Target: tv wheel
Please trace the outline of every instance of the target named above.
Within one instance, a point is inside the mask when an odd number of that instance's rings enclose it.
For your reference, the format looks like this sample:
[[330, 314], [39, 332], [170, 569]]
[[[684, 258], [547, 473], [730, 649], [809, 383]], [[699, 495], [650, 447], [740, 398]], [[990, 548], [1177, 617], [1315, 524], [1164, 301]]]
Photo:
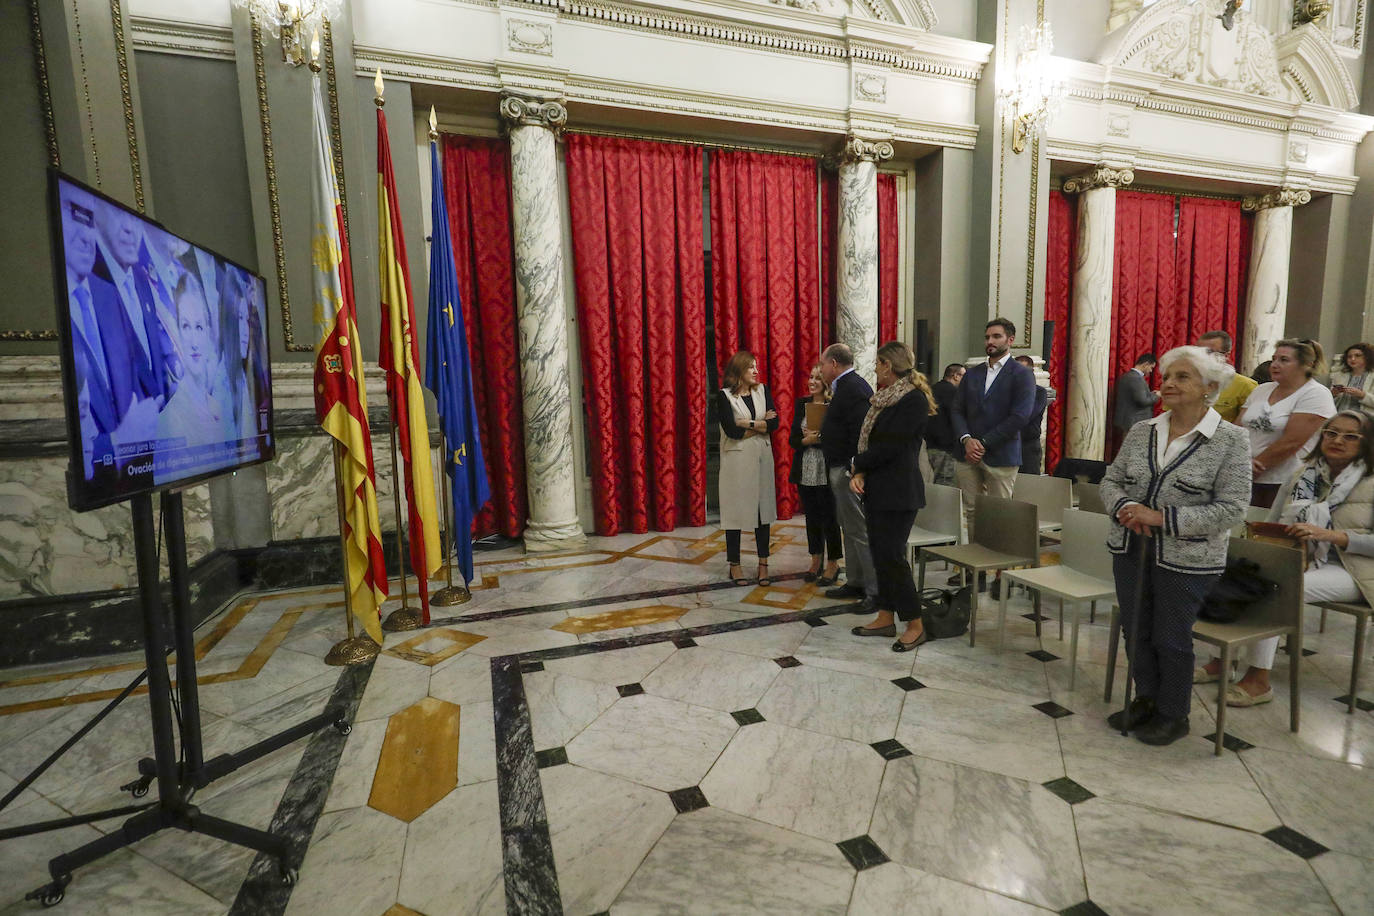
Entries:
[[295, 868], [281, 868], [280, 876], [281, 884], [287, 887], [292, 887], [298, 882], [299, 876], [299, 870]]
[[152, 779], [149, 777], [140, 777], [140, 778], [124, 785], [120, 787], [122, 791], [129, 791], [134, 798], [143, 798], [148, 794]]
[[344, 720], [340, 719], [333, 723], [333, 727], [343, 736], [348, 736], [351, 732], [351, 724]]
[[51, 885], [44, 889], [41, 899], [41, 904], [46, 908], [50, 908], [59, 904], [63, 901], [65, 894], [63, 889], [54, 885]]

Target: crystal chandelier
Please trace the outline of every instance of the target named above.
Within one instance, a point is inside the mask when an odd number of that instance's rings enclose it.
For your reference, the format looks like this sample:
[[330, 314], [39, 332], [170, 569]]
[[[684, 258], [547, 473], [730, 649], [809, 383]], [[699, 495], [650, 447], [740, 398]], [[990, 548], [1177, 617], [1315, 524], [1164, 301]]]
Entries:
[[245, 9], [259, 26], [274, 37], [280, 37], [283, 61], [296, 67], [308, 61], [307, 46], [309, 37], [316, 32], [323, 32], [325, 24], [339, 15], [342, 9], [342, 0], [233, 0], [235, 6]]
[[999, 94], [1009, 107], [1013, 121], [1012, 149], [1016, 154], [1024, 151], [1028, 138], [1042, 132], [1062, 104], [1065, 93], [1065, 86], [1056, 79], [1056, 68], [1052, 59], [1053, 37], [1050, 24], [1046, 22], [1036, 26], [1022, 25], [1018, 40], [1016, 61], [1010, 85]]

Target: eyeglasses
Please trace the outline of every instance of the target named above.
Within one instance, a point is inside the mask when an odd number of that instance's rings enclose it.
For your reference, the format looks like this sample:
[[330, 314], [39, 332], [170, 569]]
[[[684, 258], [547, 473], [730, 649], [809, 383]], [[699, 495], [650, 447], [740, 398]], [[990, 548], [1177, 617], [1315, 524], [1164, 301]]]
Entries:
[[1342, 433], [1333, 429], [1323, 429], [1320, 434], [1329, 441], [1339, 440], [1342, 444], [1355, 444], [1359, 442], [1364, 438], [1362, 433]]

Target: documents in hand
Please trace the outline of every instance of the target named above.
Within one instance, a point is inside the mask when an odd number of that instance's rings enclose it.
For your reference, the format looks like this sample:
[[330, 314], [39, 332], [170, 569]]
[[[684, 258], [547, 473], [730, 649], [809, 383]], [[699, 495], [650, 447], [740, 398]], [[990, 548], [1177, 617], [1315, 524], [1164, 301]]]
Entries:
[[807, 402], [805, 406], [806, 410], [806, 415], [805, 426], [809, 429], [818, 432], [821, 427], [825, 414], [828, 405], [819, 403]]

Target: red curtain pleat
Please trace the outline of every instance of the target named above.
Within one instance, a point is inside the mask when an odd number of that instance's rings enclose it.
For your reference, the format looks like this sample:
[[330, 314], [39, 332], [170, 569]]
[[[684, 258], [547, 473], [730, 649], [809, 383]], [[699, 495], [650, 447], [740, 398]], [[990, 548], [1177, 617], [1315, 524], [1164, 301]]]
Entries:
[[521, 391], [518, 362], [508, 143], [504, 140], [444, 135], [442, 145], [447, 209], [457, 275], [467, 333], [481, 441], [492, 498], [474, 520], [473, 534], [479, 538], [496, 532], [514, 538], [523, 532], [528, 514], [526, 488]]
[[820, 174], [820, 249], [821, 295], [820, 336], [823, 347], [835, 341], [835, 318], [837, 306], [836, 261], [838, 249], [838, 173], [828, 169]]
[[794, 399], [802, 390], [820, 348], [818, 337], [820, 318], [818, 180], [815, 160], [801, 157], [738, 151], [712, 152], [710, 173], [713, 295], [716, 319], [716, 354], [719, 372], [734, 352], [742, 348], [754, 353], [762, 379], [770, 388], [782, 423], [772, 438], [779, 518], [790, 518], [796, 509], [796, 494], [787, 481], [792, 453], [787, 442]]
[[703, 525], [705, 521], [705, 324], [700, 147], [571, 134], [566, 147], [577, 303], [581, 336], [585, 405], [596, 532], [603, 535]]
[[[1186, 305], [1174, 323], [1174, 336], [1168, 342], [1170, 346], [1193, 343], [1199, 334], [1212, 329], [1225, 330], [1236, 342], [1232, 356], [1240, 352], [1240, 334], [1243, 329], [1244, 286], [1249, 254], [1249, 227], [1239, 201], [1182, 197], [1179, 202], [1178, 254], [1178, 285], [1181, 301]], [[1168, 348], [1161, 342], [1161, 353]]]
[[1055, 321], [1055, 332], [1048, 369], [1051, 386], [1058, 396], [1049, 406], [1047, 413], [1046, 454], [1045, 469], [1053, 470], [1063, 455], [1065, 427], [1065, 407], [1071, 382], [1069, 374], [1072, 286], [1076, 244], [1076, 198], [1066, 196], [1060, 191], [1051, 191], [1049, 198], [1046, 285], [1045, 290], [1045, 320]]
[[899, 267], [898, 205], [896, 176], [891, 174], [879, 174], [877, 178], [878, 210], [878, 237], [879, 245], [878, 260], [879, 282], [879, 345], [896, 338], [898, 322]]

